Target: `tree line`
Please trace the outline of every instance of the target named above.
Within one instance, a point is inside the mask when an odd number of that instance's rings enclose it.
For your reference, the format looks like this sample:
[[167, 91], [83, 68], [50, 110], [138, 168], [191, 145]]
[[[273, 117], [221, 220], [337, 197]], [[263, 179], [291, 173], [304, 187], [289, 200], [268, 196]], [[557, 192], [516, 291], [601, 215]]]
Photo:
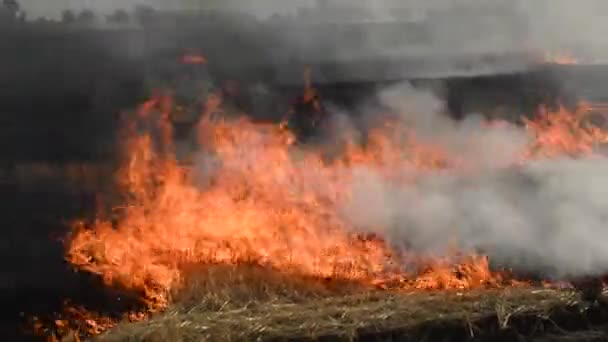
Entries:
[[64, 24], [90, 24], [103, 23], [119, 25], [136, 24], [143, 24], [156, 17], [158, 13], [155, 9], [149, 6], [141, 5], [137, 5], [134, 10], [130, 11], [123, 9], [118, 9], [110, 14], [105, 15], [101, 15], [89, 9], [85, 9], [78, 12], [67, 9], [62, 12], [61, 21]]

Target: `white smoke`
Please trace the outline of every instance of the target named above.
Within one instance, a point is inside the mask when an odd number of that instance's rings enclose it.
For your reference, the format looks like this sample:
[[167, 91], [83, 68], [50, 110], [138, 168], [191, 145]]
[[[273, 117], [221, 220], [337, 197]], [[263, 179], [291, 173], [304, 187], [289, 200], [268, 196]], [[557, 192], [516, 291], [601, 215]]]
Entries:
[[417, 140], [428, 143], [439, 144], [446, 148], [450, 155], [462, 158], [483, 168], [502, 166], [516, 158], [528, 142], [528, 137], [524, 131], [512, 124], [504, 122], [504, 125], [490, 126], [485, 126], [481, 115], [471, 113], [463, 121], [456, 121], [449, 117], [442, 101], [429, 91], [416, 89], [408, 84], [402, 84], [382, 91], [379, 96], [381, 102], [397, 113], [401, 122], [415, 132]]
[[608, 178], [604, 177], [608, 170], [608, 159], [598, 156], [576, 159], [541, 160], [514, 167], [507, 166], [504, 161], [512, 161], [517, 151], [522, 151], [526, 141], [526, 134], [521, 127], [508, 126], [494, 129], [478, 127], [478, 123], [457, 123], [437, 113], [441, 111], [440, 102], [429, 94], [414, 90], [407, 85], [388, 90], [383, 96], [384, 102], [403, 115], [404, 122], [418, 130], [429, 141], [441, 144], [455, 153], [477, 163], [478, 170], [473, 177], [450, 172], [421, 173], [414, 183], [398, 183], [389, 181], [382, 177], [382, 170], [371, 168], [354, 170], [353, 197], [342, 208], [344, 215], [356, 227], [382, 227], [380, 233], [388, 237], [389, 241], [397, 246], [405, 246], [421, 253], [443, 253], [455, 242], [466, 251], [486, 251], [495, 260], [516, 268], [539, 272], [555, 276], [574, 276], [605, 273], [608, 269]]
[[[329, 8], [319, 10], [317, 0], [258, 0], [250, 2], [238, 0], [185, 0], [175, 1], [153, 0], [67, 0], [61, 1], [21, 0], [22, 6], [32, 19], [41, 16], [59, 19], [64, 8], [79, 11], [88, 8], [105, 15], [119, 8], [131, 10], [137, 5], [145, 4], [166, 11], [187, 11], [212, 10], [218, 12], [243, 12], [270, 26], [265, 30], [252, 30], [247, 20], [229, 22], [228, 29], [265, 49], [264, 62], [282, 65], [295, 58], [303, 63], [338, 63], [339, 67], [329, 75], [315, 71], [317, 83], [325, 76], [330, 81], [372, 80], [464, 76], [523, 71], [534, 65], [545, 52], [570, 54], [582, 61], [608, 62], [608, 40], [605, 35], [608, 25], [604, 19], [608, 13], [607, 1], [601, 0], [540, 0], [534, 1], [512, 0], [436, 0], [432, 1], [398, 0], [328, 0]], [[345, 66], [352, 61], [386, 61], [381, 75], [376, 67], [358, 63], [352, 66]], [[300, 80], [301, 74], [279, 76], [282, 82]], [[224, 46], [226, 56], [243, 55]], [[278, 15], [283, 19], [271, 24], [272, 15]], [[407, 61], [392, 68], [392, 60]], [[373, 21], [383, 24], [361, 25]], [[408, 69], [402, 65], [417, 65]], [[340, 24], [350, 21], [358, 24]], [[498, 59], [486, 59], [489, 55]], [[320, 22], [331, 23], [324, 26]]]

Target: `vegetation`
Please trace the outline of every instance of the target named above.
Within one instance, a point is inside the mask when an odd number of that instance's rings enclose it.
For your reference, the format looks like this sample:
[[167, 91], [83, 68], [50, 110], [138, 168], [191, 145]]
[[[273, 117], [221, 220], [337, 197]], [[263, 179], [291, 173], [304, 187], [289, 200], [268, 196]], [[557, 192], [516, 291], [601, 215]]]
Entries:
[[403, 293], [359, 288], [356, 284], [335, 283], [327, 280], [312, 280], [263, 271], [257, 267], [217, 267], [206, 268], [194, 279], [190, 279], [186, 290], [177, 295], [175, 306], [145, 322], [121, 324], [97, 339], [104, 342], [133, 341], [331, 341], [375, 340], [433, 341], [445, 338], [452, 340], [480, 339], [491, 341], [493, 337], [513, 333], [529, 335], [544, 331], [561, 331], [557, 322], [585, 316], [584, 306], [576, 293], [569, 291], [523, 288], [491, 289], [467, 292], [450, 291], [442, 292], [414, 291]]

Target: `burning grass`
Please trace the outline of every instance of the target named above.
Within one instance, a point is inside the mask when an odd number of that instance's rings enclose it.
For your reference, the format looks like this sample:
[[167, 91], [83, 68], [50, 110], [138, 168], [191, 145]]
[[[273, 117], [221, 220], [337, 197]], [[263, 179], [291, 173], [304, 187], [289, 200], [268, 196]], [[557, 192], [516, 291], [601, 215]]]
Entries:
[[[540, 312], [573, 299], [572, 294], [551, 290], [520, 289], [507, 271], [490, 269], [488, 258], [471, 250], [460, 251], [458, 246], [441, 256], [411, 252], [405, 245], [396, 248], [381, 235], [366, 232], [384, 232], [386, 227], [358, 227], [344, 215], [342, 204], [350, 200], [358, 169], [370, 170], [389, 185], [414, 183], [419, 175], [444, 172], [459, 172], [474, 178], [476, 164], [449, 153], [445, 146], [417, 140], [412, 130], [392, 121], [369, 133], [366, 144], [359, 144], [348, 137], [341, 141], [340, 152], [328, 159], [315, 149], [303, 149], [295, 144], [296, 137], [283, 125], [260, 125], [245, 119], [215, 122], [203, 115], [198, 135], [205, 161], [194, 168], [180, 165], [173, 154], [172, 132], [168, 119], [173, 103], [169, 98], [147, 101], [138, 116], [147, 122], [153, 131], [128, 138], [127, 158], [119, 178], [127, 203], [114, 211], [115, 218], [98, 217], [94, 222], [79, 222], [68, 240], [66, 259], [77, 268], [99, 276], [108, 285], [117, 285], [139, 294], [147, 303], [147, 311], [138, 317], [155, 317], [147, 322], [119, 326], [100, 339], [110, 341], [251, 340], [280, 340], [299, 337], [341, 336], [345, 338], [368, 331], [410, 328], [436, 319], [469, 322], [494, 314], [502, 326], [516, 312]], [[538, 120], [525, 122], [531, 142], [509, 160], [500, 160], [501, 165], [516, 165], [533, 159], [591, 154], [594, 145], [606, 142], [606, 132], [581, 125], [582, 112], [541, 113]], [[491, 124], [478, 129], [501, 130], [504, 125]], [[448, 290], [435, 294], [428, 290]], [[467, 334], [475, 333], [470, 325]]]
[[339, 281], [307, 279], [261, 269], [258, 265], [234, 267], [217, 266], [204, 268], [176, 299], [177, 303], [164, 313], [145, 322], [120, 325], [98, 338], [99, 341], [310, 341], [314, 340], [347, 341], [373, 336], [394, 335], [419, 340], [429, 334], [465, 334], [471, 337], [488, 332], [488, 325], [497, 325], [496, 329], [509, 327], [511, 319], [524, 315], [533, 316], [540, 321], [558, 307], [575, 306], [579, 299], [573, 292], [548, 289], [536, 289], [513, 287], [506, 289], [489, 289], [470, 291], [417, 291], [399, 292], [365, 288], [360, 285]]
[[[245, 121], [204, 126], [208, 146], [212, 146], [222, 164], [206, 181], [203, 192], [192, 183], [191, 175], [173, 159], [156, 155], [148, 135], [134, 140], [132, 154], [122, 178], [130, 196], [129, 205], [123, 209], [117, 228], [111, 221], [96, 221], [93, 231], [82, 224], [70, 241], [68, 256], [70, 262], [90, 272], [101, 275], [108, 284], [116, 283], [141, 292], [153, 308], [162, 309], [169, 303], [168, 292], [181, 287], [184, 279], [189, 273], [182, 265], [223, 263], [230, 264], [253, 263], [311, 277], [328, 277], [373, 284], [398, 282], [403, 287], [426, 288], [472, 288], [501, 281], [500, 274], [490, 274], [485, 257], [459, 257], [461, 266], [454, 266], [453, 260], [402, 254], [392, 249], [380, 238], [360, 237], [339, 212], [338, 205], [350, 196], [345, 190], [352, 181], [348, 171], [356, 165], [381, 165], [381, 169], [388, 172], [387, 177], [401, 177], [396, 172], [404, 167], [431, 168], [444, 164], [440, 151], [408, 144], [398, 148], [388, 145], [383, 136], [373, 137], [367, 150], [348, 145], [346, 157], [327, 163], [323, 162], [315, 152], [305, 153], [295, 160], [290, 148], [291, 135], [278, 127], [260, 127]], [[421, 265], [420, 270], [406, 271], [400, 264], [407, 261]], [[412, 159], [399, 159], [400, 148], [411, 149]], [[468, 275], [463, 280], [451, 275], [457, 269]]]

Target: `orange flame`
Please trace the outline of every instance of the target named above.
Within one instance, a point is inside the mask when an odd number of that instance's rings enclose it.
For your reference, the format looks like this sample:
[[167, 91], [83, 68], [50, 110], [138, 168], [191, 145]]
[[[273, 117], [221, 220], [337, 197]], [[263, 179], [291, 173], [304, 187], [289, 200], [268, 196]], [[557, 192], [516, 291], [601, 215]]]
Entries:
[[524, 120], [527, 128], [534, 137], [533, 143], [527, 152], [528, 156], [556, 157], [562, 155], [568, 155], [572, 156], [583, 155], [592, 153], [595, 147], [599, 144], [608, 142], [608, 135], [599, 128], [589, 124], [584, 124], [583, 120], [590, 110], [591, 106], [586, 104], [581, 104], [576, 112], [571, 112], [562, 107], [557, 112], [550, 112], [545, 108], [540, 108], [537, 119], [533, 121], [529, 120]]
[[190, 53], [191, 54], [186, 54], [182, 56], [180, 60], [182, 64], [196, 65], [200, 65], [207, 64], [208, 62], [207, 58], [203, 55], [202, 54], [198, 54]]
[[544, 62], [549, 64], [568, 65], [574, 65], [579, 64], [579, 60], [571, 54], [567, 53], [551, 53], [547, 52], [544, 56]]
[[[128, 159], [120, 173], [120, 179], [130, 200], [120, 213], [121, 218], [116, 225], [101, 217], [91, 225], [80, 222], [70, 240], [66, 258], [78, 268], [100, 275], [107, 284], [118, 283], [130, 289], [140, 291], [152, 310], [163, 310], [170, 302], [170, 293], [183, 285], [186, 265], [252, 262], [284, 271], [311, 276], [346, 279], [383, 288], [392, 287], [415, 289], [465, 289], [483, 286], [500, 286], [504, 275], [491, 272], [487, 257], [454, 255], [442, 258], [414, 255], [390, 247], [380, 239], [363, 238], [352, 232], [361, 231], [340, 215], [339, 204], [349, 198], [353, 179], [351, 171], [356, 167], [371, 168], [388, 179], [404, 182], [412, 181], [404, 170], [428, 170], [457, 167], [458, 163], [440, 147], [419, 144], [407, 129], [397, 124], [389, 124], [372, 132], [366, 147], [347, 141], [341, 154], [330, 162], [317, 151], [295, 151], [293, 134], [280, 125], [262, 125], [243, 119], [227, 122], [210, 120], [206, 114], [199, 125], [199, 140], [214, 156], [211, 170], [180, 166], [172, 155], [155, 148], [153, 138], [149, 133], [133, 137], [128, 142]], [[563, 109], [553, 114], [543, 110], [537, 120], [525, 122], [533, 141], [529, 150], [522, 152], [526, 159], [571, 154], [590, 153], [594, 144], [606, 141], [608, 135], [596, 128], [580, 126], [580, 118], [585, 112], [570, 113]], [[171, 101], [161, 101], [157, 98], [144, 104], [140, 117], [148, 118], [152, 108], [159, 107], [161, 112], [170, 112]], [[399, 266], [413, 259], [420, 268], [416, 271]], [[221, 102], [215, 97], [206, 110], [215, 110]], [[164, 144], [171, 144], [168, 134], [162, 140]]]

